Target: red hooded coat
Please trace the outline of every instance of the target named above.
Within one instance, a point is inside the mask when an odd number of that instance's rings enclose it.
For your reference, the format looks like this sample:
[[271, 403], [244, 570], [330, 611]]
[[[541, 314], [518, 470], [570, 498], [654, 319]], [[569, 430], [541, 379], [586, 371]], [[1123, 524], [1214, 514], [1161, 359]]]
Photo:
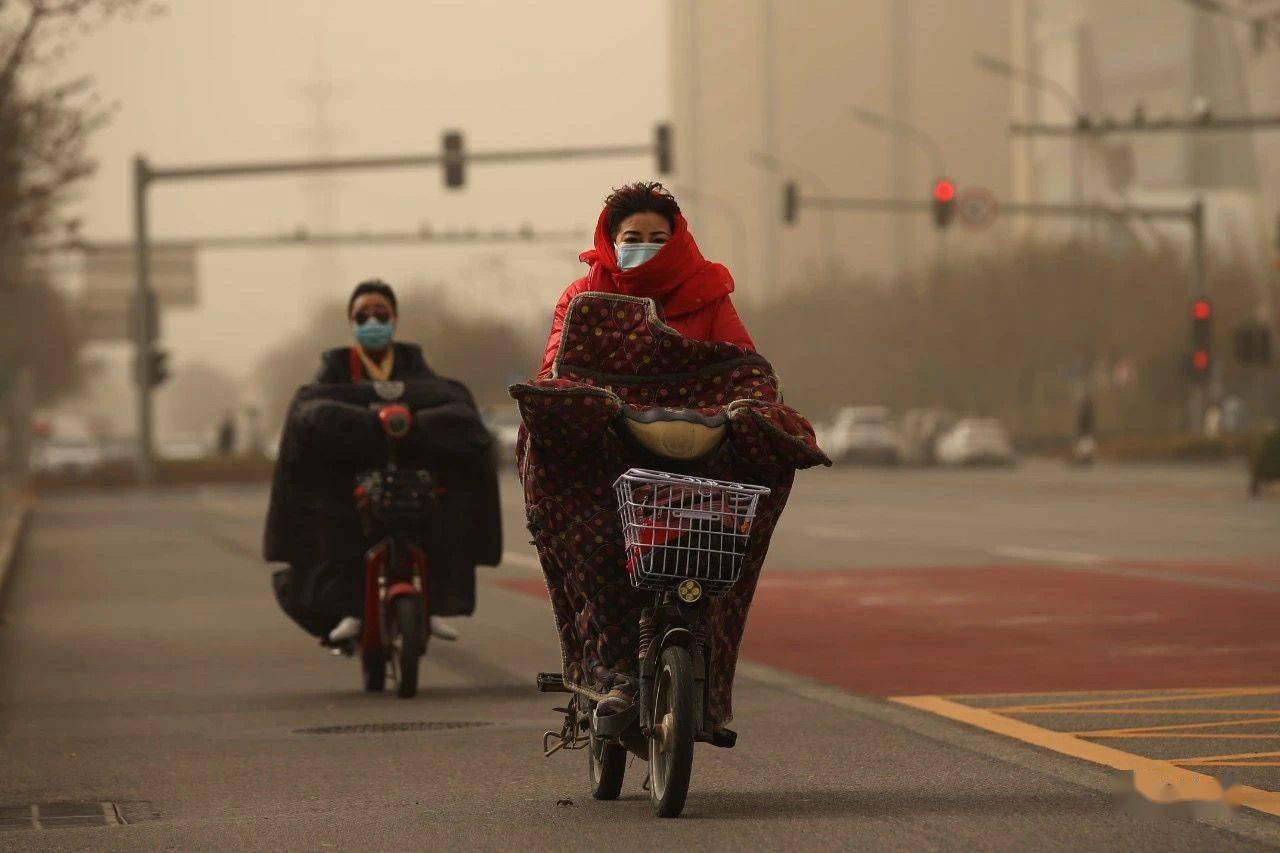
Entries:
[[569, 285], [560, 297], [556, 306], [539, 378], [550, 376], [559, 344], [567, 308], [574, 296], [584, 292], [614, 293], [655, 299], [666, 323], [679, 333], [694, 340], [727, 342], [753, 352], [754, 344], [732, 304], [729, 294], [734, 290], [734, 282], [726, 267], [704, 259], [689, 231], [684, 217], [677, 213], [673, 235], [654, 257], [637, 267], [625, 270], [618, 269], [612, 236], [608, 233], [607, 208], [599, 217], [594, 236], [594, 249], [580, 254], [580, 260], [590, 265], [589, 274]]

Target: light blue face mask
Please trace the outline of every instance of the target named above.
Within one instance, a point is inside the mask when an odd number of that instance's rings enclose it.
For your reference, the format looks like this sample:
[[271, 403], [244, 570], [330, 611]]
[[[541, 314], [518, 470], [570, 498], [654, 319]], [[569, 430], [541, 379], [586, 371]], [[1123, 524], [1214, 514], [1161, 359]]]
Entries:
[[364, 349], [376, 352], [385, 349], [391, 342], [395, 326], [391, 323], [384, 323], [371, 316], [362, 324], [352, 323], [352, 330], [355, 337]]
[[641, 265], [654, 257], [665, 244], [657, 243], [622, 243], [614, 245], [619, 269], [630, 269]]

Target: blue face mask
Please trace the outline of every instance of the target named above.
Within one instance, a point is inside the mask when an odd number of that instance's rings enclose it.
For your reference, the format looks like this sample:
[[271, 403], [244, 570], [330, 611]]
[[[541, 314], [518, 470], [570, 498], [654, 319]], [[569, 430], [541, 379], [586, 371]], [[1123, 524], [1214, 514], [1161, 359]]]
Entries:
[[614, 245], [619, 269], [630, 269], [641, 265], [654, 257], [665, 244], [657, 243], [622, 243]]
[[385, 349], [391, 341], [394, 333], [394, 325], [390, 323], [383, 323], [371, 317], [362, 324], [352, 323], [352, 331], [357, 340], [364, 349], [376, 352]]

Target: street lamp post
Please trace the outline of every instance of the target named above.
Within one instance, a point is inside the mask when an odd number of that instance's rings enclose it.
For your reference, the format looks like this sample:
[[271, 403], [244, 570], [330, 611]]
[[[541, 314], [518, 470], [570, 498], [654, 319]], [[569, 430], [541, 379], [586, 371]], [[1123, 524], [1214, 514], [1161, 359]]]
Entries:
[[[911, 139], [930, 158], [934, 171], [935, 180], [947, 177], [947, 171], [943, 149], [935, 137], [919, 127], [861, 107], [852, 107], [848, 110], [852, 118], [866, 125]], [[935, 276], [940, 279], [943, 273], [945, 253], [945, 230], [938, 233], [935, 245]]]
[[[976, 53], [973, 60], [983, 70], [1018, 81], [1049, 94], [1061, 104], [1074, 121], [1079, 122], [1085, 114], [1082, 104], [1065, 86], [1058, 81], [996, 57], [981, 53]], [[1072, 201], [1079, 205], [1083, 200], [1082, 160], [1079, 141], [1073, 138], [1070, 144], [1069, 157], [1071, 168], [1071, 183]]]

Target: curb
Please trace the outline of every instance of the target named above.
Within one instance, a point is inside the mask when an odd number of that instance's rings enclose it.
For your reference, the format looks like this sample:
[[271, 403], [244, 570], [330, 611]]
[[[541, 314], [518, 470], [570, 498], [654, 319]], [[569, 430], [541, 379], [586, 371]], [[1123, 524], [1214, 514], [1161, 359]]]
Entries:
[[19, 552], [19, 546], [30, 515], [31, 501], [29, 497], [22, 495], [18, 497], [15, 509], [9, 517], [0, 522], [0, 572], [0, 593], [2, 593], [10, 570]]

